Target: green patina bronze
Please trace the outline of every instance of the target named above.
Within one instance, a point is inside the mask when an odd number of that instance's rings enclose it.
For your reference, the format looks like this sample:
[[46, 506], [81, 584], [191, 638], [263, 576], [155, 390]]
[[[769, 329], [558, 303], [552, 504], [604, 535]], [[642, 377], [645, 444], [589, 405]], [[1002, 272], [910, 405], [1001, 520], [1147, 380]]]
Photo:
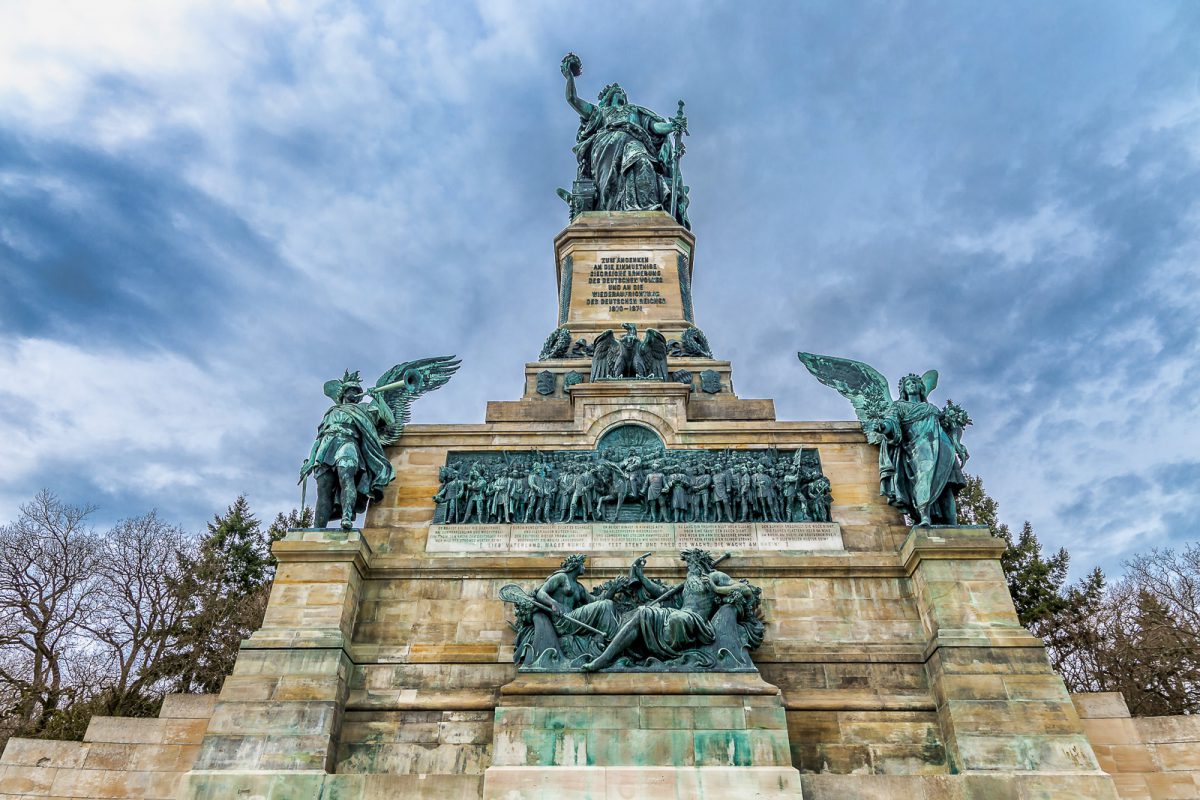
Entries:
[[[560, 359], [591, 358], [595, 355], [596, 346], [616, 336], [610, 332], [599, 335], [593, 344], [589, 344], [584, 337], [573, 341], [570, 329], [561, 326], [552, 331], [547, 337], [539, 354], [538, 360], [543, 361]], [[666, 341], [666, 355], [675, 358], [698, 358], [713, 359], [713, 354], [707, 338], [700, 328], [692, 326], [683, 331], [680, 339]], [[657, 348], [657, 342], [652, 342], [651, 329], [647, 333], [647, 339], [640, 346]], [[634, 339], [628, 339], [628, 346], [631, 350], [638, 345], [636, 338], [636, 326], [632, 326]], [[631, 351], [627, 356], [630, 364], [634, 361]], [[623, 337], [622, 342], [626, 342], [627, 337]]]
[[581, 117], [575, 148], [578, 163], [576, 179], [570, 192], [559, 188], [558, 193], [569, 205], [572, 218], [585, 211], [668, 211], [681, 225], [691, 228], [687, 217], [688, 195], [679, 170], [683, 151], [682, 136], [688, 132], [683, 101], [679, 101], [676, 117], [667, 119], [643, 107], [630, 104], [624, 90], [616, 83], [605, 86], [594, 104], [579, 98], [574, 79], [582, 73], [582, 63], [578, 56], [569, 53], [560, 64], [566, 82], [566, 101]]
[[383, 448], [397, 442], [409, 418], [412, 400], [445, 385], [461, 363], [452, 356], [428, 358], [396, 365], [379, 378], [374, 389], [366, 390], [372, 400], [361, 404], [364, 393], [359, 373], [346, 371], [341, 380], [326, 381], [323, 392], [336, 403], [324, 415], [309, 456], [301, 467], [300, 482], [305, 483], [310, 472], [315, 476], [317, 488], [315, 526], [323, 529], [331, 518], [341, 515], [341, 528], [352, 529], [355, 515], [364, 511], [369, 500], [380, 501], [384, 489], [396, 476]]
[[650, 429], [627, 424], [605, 434], [595, 451], [451, 452], [439, 474], [441, 485], [435, 497], [434, 524], [533, 524], [611, 522], [745, 522], [778, 523], [831, 521], [831, 484], [823, 474], [817, 450], [668, 450]]
[[550, 333], [545, 341], [539, 355], [539, 361], [573, 358], [591, 358], [594, 348], [583, 338], [572, 341], [570, 330], [561, 326]]
[[693, 326], [684, 330], [679, 340], [673, 340], [669, 342], [669, 354], [673, 357], [703, 358], [712, 359], [713, 355], [707, 338], [700, 328]]
[[638, 338], [636, 324], [622, 323], [626, 333], [618, 340], [611, 330], [601, 334], [594, 340], [591, 373], [591, 381], [634, 379], [668, 381], [668, 342], [657, 329], [649, 328], [642, 339]]
[[755, 668], [749, 654], [763, 642], [764, 625], [760, 605], [761, 589], [744, 580], [736, 582], [716, 567], [730, 555], [715, 559], [706, 550], [688, 549], [680, 554], [688, 569], [684, 581], [673, 588], [644, 574], [648, 553], [636, 559], [627, 574], [588, 590], [578, 580], [585, 570], [586, 557], [580, 553], [566, 558], [559, 569], [532, 591], [513, 584], [501, 587], [500, 597], [516, 606], [514, 659], [521, 671], [547, 672], [590, 671], [695, 672], [699, 671], [754, 672]]
[[917, 526], [957, 525], [956, 494], [965, 484], [962, 467], [970, 456], [961, 441], [962, 432], [972, 421], [962, 408], [950, 400], [941, 410], [926, 399], [937, 385], [938, 373], [932, 369], [921, 375], [909, 374], [899, 381], [899, 399], [893, 401], [886, 379], [876, 370], [864, 363], [848, 359], [800, 352], [798, 358], [820, 382], [836, 390], [850, 401], [869, 441], [879, 445], [880, 493], [888, 498], [889, 503], [903, 509]]

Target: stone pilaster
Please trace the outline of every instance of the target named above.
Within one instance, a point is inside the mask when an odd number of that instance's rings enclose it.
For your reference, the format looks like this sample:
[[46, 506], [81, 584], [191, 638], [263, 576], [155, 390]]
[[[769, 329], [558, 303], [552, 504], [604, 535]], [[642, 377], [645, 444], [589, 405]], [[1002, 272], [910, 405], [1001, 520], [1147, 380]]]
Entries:
[[1051, 669], [1042, 642], [1023, 628], [1017, 618], [999, 559], [1006, 545], [981, 527], [913, 528], [900, 553], [910, 576], [926, 636], [925, 662], [952, 773], [990, 775], [1013, 773], [1011, 779], [1045, 791], [1088, 784], [1089, 798], [1117, 797], [1110, 778], [1102, 774], [1062, 679]]
[[293, 531], [272, 547], [279, 564], [262, 628], [244, 642], [231, 676], [226, 679], [192, 772], [187, 775], [183, 797], [196, 800], [258, 794], [267, 797], [318, 797], [326, 772], [332, 772], [352, 667], [346, 648], [350, 641], [371, 549], [358, 531]]

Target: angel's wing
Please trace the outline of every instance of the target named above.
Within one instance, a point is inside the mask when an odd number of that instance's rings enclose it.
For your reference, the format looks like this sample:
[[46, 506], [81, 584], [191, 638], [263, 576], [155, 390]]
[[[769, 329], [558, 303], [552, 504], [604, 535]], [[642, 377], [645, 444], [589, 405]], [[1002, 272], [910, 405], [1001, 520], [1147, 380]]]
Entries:
[[935, 370], [928, 370], [921, 376], [921, 380], [925, 388], [925, 395], [927, 399], [936, 387], [938, 383], [939, 373]]
[[395, 444], [411, 416], [411, 401], [446, 384], [459, 368], [461, 361], [452, 356], [439, 356], [398, 364], [383, 374], [376, 382], [377, 387], [392, 384], [401, 384], [395, 388], [388, 389], [372, 394], [383, 399], [393, 413], [394, 421], [380, 432], [382, 442], [386, 445]]
[[623, 346], [615, 337], [613, 331], [609, 330], [597, 336], [594, 342], [594, 350], [592, 364], [591, 381], [595, 381], [615, 377], [619, 377], [620, 365], [623, 355]]
[[638, 371], [665, 381], [667, 377], [667, 365], [668, 347], [667, 342], [663, 334], [652, 328], [646, 331], [645, 340], [639, 343], [638, 350], [643, 362]]
[[797, 357], [819, 381], [842, 394], [853, 406], [860, 422], [864, 424], [880, 417], [892, 400], [887, 380], [877, 370], [862, 362], [836, 357], [800, 352]]
[[323, 385], [323, 393], [336, 403], [339, 401], [339, 395], [342, 385], [341, 381], [337, 380], [331, 380], [325, 382]]

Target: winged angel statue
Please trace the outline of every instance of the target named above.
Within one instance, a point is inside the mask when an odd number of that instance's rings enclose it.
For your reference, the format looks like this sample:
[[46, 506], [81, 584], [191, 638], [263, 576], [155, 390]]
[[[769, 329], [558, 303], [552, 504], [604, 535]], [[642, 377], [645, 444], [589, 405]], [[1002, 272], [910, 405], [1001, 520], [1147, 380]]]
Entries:
[[317, 438], [300, 471], [301, 483], [312, 473], [318, 486], [314, 525], [321, 528], [340, 513], [342, 529], [352, 529], [355, 515], [364, 511], [369, 500], [380, 501], [384, 489], [396, 476], [383, 448], [396, 443], [410, 418], [413, 400], [446, 384], [461, 365], [452, 355], [422, 359], [396, 365], [377, 379], [375, 387], [365, 391], [372, 396], [369, 402], [361, 403], [364, 393], [359, 373], [346, 371], [341, 379], [326, 381], [323, 392], [335, 403], [325, 414], [318, 428]]
[[668, 345], [664, 336], [656, 329], [648, 329], [643, 341], [638, 339], [636, 326], [631, 323], [622, 323], [626, 333], [618, 341], [613, 331], [606, 331], [597, 337], [594, 343], [591, 377], [591, 381], [606, 380], [635, 379], [668, 381], [667, 365]]
[[956, 494], [965, 484], [962, 468], [970, 455], [961, 442], [962, 431], [972, 422], [964, 410], [950, 400], [942, 409], [926, 400], [938, 383], [938, 371], [930, 370], [921, 375], [908, 374], [898, 382], [899, 399], [893, 401], [885, 377], [867, 364], [849, 359], [799, 352], [799, 359], [820, 382], [836, 390], [850, 401], [869, 441], [879, 445], [880, 493], [888, 498], [889, 503], [904, 510], [918, 526], [957, 524]]

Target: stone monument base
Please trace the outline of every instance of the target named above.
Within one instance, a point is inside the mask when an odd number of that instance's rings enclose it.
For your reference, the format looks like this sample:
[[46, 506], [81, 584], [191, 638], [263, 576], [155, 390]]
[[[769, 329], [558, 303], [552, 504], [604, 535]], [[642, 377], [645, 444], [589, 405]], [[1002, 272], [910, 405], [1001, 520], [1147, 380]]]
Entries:
[[719, 791], [750, 791], [744, 796], [764, 798], [801, 796], [800, 773], [792, 766], [785, 712], [779, 690], [754, 673], [671, 673], [525, 674], [501, 688], [500, 701], [495, 713], [492, 766], [484, 774], [484, 797], [500, 799], [653, 797], [662, 799], [713, 796]]

